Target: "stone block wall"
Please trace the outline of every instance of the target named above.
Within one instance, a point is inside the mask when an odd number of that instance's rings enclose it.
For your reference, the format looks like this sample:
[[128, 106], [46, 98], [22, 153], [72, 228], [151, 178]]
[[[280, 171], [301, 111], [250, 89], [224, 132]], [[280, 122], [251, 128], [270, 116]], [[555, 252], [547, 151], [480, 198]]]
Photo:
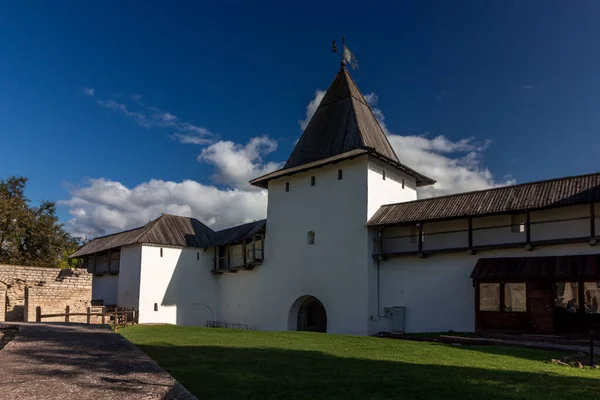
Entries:
[[[37, 306], [41, 307], [42, 314], [59, 313], [64, 313], [68, 304], [71, 312], [85, 312], [91, 301], [92, 285], [92, 275], [84, 269], [64, 269], [0, 265], [0, 320], [11, 321], [35, 321], [35, 310]], [[6, 294], [2, 295], [3, 290]]]

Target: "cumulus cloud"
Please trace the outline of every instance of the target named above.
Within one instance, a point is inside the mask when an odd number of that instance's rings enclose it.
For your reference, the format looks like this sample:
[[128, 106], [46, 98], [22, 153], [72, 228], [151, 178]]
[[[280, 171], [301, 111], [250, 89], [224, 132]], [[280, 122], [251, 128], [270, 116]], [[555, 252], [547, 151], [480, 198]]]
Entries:
[[236, 189], [221, 190], [214, 186], [209, 186], [190, 180], [180, 182], [153, 180], [129, 188], [118, 182], [102, 178], [88, 180], [83, 187], [73, 187], [69, 190], [72, 199], [59, 202], [68, 207], [71, 218], [67, 224], [70, 231], [78, 236], [91, 238], [144, 225], [164, 213], [193, 217], [197, 218], [212, 228], [217, 229], [264, 218], [266, 214], [266, 191], [248, 191]]
[[376, 94], [372, 93], [365, 96], [371, 107], [375, 116], [382, 127], [401, 162], [409, 167], [430, 177], [437, 181], [436, 185], [420, 188], [418, 194], [420, 198], [484, 189], [514, 184], [515, 180], [508, 177], [500, 179], [495, 178], [490, 170], [483, 163], [484, 153], [491, 144], [490, 140], [478, 140], [472, 137], [454, 141], [442, 135], [432, 135], [428, 133], [413, 135], [401, 135], [390, 133], [386, 125], [384, 113], [378, 108], [378, 98]]
[[267, 136], [253, 137], [246, 145], [242, 145], [229, 141], [220, 141], [204, 148], [198, 157], [198, 161], [204, 161], [212, 164], [215, 168], [215, 173], [211, 176], [214, 182], [231, 186], [239, 188], [249, 188], [248, 181], [252, 179], [273, 171], [281, 167], [281, 163], [273, 162], [263, 162], [263, 157], [271, 153], [277, 149], [277, 142]]

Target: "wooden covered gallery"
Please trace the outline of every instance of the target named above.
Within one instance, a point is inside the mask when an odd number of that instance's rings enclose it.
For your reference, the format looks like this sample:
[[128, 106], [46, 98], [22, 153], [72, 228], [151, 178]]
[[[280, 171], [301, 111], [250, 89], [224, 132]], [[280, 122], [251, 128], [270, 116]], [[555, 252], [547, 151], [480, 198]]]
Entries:
[[584, 334], [593, 329], [600, 329], [600, 254], [582, 255], [535, 257], [483, 258], [478, 261], [471, 275], [475, 288], [475, 332], [524, 332], [545, 334], [550, 333], [566, 334], [579, 333]]

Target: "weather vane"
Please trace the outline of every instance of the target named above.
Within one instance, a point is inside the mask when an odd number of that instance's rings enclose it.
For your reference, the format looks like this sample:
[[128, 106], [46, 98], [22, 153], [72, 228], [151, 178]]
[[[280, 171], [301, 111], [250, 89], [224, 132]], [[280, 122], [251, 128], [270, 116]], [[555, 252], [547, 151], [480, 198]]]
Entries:
[[[357, 60], [353, 53], [349, 49], [346, 45], [346, 41], [345, 36], [342, 36], [342, 59], [341, 63], [342, 67], [349, 65], [354, 69], [358, 69], [359, 67]], [[337, 53], [337, 45], [335, 40], [333, 40], [332, 45], [332, 53]]]

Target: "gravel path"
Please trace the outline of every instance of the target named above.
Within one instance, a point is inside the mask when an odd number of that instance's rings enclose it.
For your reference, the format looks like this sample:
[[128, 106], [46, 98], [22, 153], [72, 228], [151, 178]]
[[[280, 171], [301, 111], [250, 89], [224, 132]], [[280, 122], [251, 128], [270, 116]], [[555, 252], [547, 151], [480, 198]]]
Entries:
[[96, 325], [33, 323], [14, 323], [20, 327], [17, 336], [0, 351], [0, 399], [67, 399], [71, 400], [98, 399], [176, 399], [189, 400], [196, 399], [186, 389], [140, 350], [121, 336], [104, 327]]

